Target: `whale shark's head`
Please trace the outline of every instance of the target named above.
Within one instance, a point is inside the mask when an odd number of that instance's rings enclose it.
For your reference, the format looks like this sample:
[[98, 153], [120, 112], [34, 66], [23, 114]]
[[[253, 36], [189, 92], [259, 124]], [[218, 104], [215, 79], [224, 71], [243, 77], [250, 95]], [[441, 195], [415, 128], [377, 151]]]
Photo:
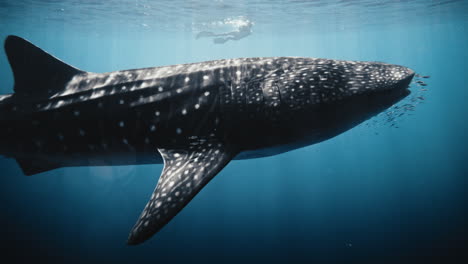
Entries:
[[[281, 119], [291, 130], [291, 138], [299, 138], [297, 133], [312, 135], [318, 141], [326, 139], [338, 134], [356, 125], [381, 112], [407, 96], [411, 92], [407, 89], [414, 75], [414, 71], [406, 67], [378, 62], [361, 62], [299, 58], [290, 58], [286, 66], [282, 67], [275, 75], [275, 84], [279, 92], [281, 100]], [[284, 131], [281, 131], [281, 136], [286, 138]]]
[[[403, 66], [377, 62], [364, 62], [344, 61], [317, 59], [300, 59], [295, 63], [279, 77], [285, 79], [279, 82], [279, 88], [282, 94], [286, 94], [291, 93], [293, 98], [289, 97], [289, 99], [295, 99], [301, 101], [301, 96], [297, 96], [303, 88], [308, 90], [310, 102], [306, 101], [304, 103], [315, 105], [351, 99], [360, 95], [374, 95], [381, 92], [388, 93], [391, 91], [398, 91], [405, 92], [414, 75], [414, 71], [408, 68]], [[291, 101], [292, 105], [297, 105], [297, 104]]]

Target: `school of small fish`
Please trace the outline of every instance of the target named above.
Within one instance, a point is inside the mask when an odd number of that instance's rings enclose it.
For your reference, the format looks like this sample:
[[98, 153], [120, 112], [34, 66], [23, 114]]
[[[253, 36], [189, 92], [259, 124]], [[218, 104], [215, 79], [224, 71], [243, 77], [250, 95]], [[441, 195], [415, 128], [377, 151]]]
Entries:
[[[393, 128], [399, 128], [398, 121], [402, 119], [405, 116], [411, 116], [414, 111], [418, 105], [424, 103], [426, 99], [425, 94], [428, 90], [427, 88], [428, 84], [423, 80], [431, 78], [429, 75], [425, 75], [415, 74], [412, 84], [416, 86], [416, 89], [412, 89], [412, 92], [410, 96], [399, 103], [393, 106], [386, 111], [379, 114], [377, 118], [373, 118], [368, 122], [364, 124], [367, 126], [375, 126], [380, 124], [384, 124], [389, 126]], [[378, 131], [374, 133], [378, 136]]]

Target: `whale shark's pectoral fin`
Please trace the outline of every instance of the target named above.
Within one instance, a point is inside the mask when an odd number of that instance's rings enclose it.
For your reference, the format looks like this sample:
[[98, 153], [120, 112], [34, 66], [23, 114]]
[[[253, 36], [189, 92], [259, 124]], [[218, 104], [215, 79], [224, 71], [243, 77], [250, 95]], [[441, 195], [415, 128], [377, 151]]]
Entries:
[[204, 187], [237, 153], [234, 149], [229, 147], [222, 143], [209, 141], [186, 149], [158, 149], [162, 156], [164, 161], [164, 167], [156, 187], [149, 201], [132, 230], [128, 239], [128, 244], [134, 245], [143, 242], [157, 232], [167, 223]]

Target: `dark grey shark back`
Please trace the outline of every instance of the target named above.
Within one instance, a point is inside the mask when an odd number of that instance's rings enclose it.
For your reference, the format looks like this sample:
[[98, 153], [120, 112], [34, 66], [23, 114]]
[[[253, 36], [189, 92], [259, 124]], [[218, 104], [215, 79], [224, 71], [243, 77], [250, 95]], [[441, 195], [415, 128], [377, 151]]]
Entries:
[[27, 41], [15, 36], [9, 36], [4, 44], [15, 78], [15, 94], [0, 96], [0, 154], [15, 158], [25, 174], [30, 175], [66, 166], [116, 165], [164, 163], [164, 168], [149, 201], [132, 230], [128, 239], [128, 244], [138, 244], [149, 238], [167, 223], [225, 166], [232, 160], [273, 155], [326, 140], [347, 130], [385, 109], [408, 94], [407, 87], [415, 72], [402, 66], [373, 62], [359, 62], [304, 58], [244, 58], [131, 70], [99, 74], [81, 71], [60, 61]]

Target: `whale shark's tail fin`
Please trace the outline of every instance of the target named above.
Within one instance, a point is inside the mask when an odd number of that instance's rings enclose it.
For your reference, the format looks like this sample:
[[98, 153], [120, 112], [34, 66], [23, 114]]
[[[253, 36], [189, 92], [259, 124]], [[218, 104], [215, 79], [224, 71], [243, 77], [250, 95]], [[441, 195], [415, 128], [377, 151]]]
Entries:
[[24, 39], [17, 36], [8, 36], [5, 41], [5, 50], [13, 72], [15, 83], [14, 88], [15, 94], [19, 95], [40, 97], [49, 96], [59, 91], [76, 75], [84, 72], [61, 61]]

